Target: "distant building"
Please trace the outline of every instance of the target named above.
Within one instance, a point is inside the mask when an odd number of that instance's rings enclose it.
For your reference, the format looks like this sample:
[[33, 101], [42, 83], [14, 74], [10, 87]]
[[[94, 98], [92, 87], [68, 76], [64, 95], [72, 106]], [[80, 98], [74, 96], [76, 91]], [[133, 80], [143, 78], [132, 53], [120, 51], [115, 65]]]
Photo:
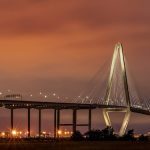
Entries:
[[8, 94], [10, 95], [5, 95], [4, 98], [6, 100], [22, 100], [22, 95], [20, 94]]

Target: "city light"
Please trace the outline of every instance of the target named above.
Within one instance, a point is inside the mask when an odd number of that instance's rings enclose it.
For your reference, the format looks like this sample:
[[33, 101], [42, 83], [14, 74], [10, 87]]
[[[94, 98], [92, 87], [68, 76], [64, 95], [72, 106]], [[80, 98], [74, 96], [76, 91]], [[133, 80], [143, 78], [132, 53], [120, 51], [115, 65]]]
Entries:
[[21, 135], [22, 133], [20, 130], [19, 134]]
[[58, 130], [58, 135], [62, 135], [62, 131], [60, 130]]
[[86, 99], [89, 99], [89, 96], [86, 96]]
[[5, 132], [2, 132], [1, 135], [3, 138], [5, 136]]
[[17, 131], [16, 130], [12, 130], [12, 135], [15, 136], [17, 135]]
[[74, 133], [69, 131], [68, 132], [65, 128], [65, 130], [58, 130], [57, 132], [60, 138], [61, 137], [69, 137]]
[[[19, 131], [16, 129], [13, 130], [0, 132], [0, 138], [23, 138], [28, 137], [28, 133], [30, 132], [26, 131]], [[71, 136], [73, 132], [69, 131], [66, 129], [64, 130], [58, 130], [57, 133], [59, 137], [67, 138]], [[42, 133], [41, 131], [41, 137], [45, 138], [52, 137], [53, 137], [53, 134], [50, 132], [43, 131]], [[39, 134], [34, 133], [33, 135], [32, 133], [32, 137], [39, 137]]]
[[47, 133], [44, 131], [41, 133], [44, 135]]

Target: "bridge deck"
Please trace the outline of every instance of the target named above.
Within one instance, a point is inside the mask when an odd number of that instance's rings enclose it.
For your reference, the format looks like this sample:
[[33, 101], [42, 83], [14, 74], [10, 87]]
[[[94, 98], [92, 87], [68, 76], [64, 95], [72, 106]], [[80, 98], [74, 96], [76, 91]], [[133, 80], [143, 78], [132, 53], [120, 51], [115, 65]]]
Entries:
[[3, 107], [10, 109], [12, 108], [15, 109], [27, 108], [44, 109], [87, 109], [104, 108], [126, 108], [122, 106], [117, 106], [113, 105], [109, 106], [108, 105], [92, 104], [73, 103], [69, 103], [53, 102], [49, 102], [43, 101], [45, 102], [39, 101], [30, 101], [26, 100], [25, 102], [25, 100], [21, 101], [15, 100], [0, 100], [0, 106]]
[[[49, 102], [43, 101], [45, 102], [39, 101], [34, 101], [24, 100], [20, 101], [16, 100], [0, 100], [0, 107], [4, 107], [8, 109], [20, 109], [25, 108], [42, 109], [88, 109], [105, 108], [127, 108], [123, 106], [110, 105], [94, 104], [90, 104], [74, 103], [69, 103], [53, 102]], [[150, 115], [150, 111], [146, 110], [138, 109], [140, 108], [134, 108], [132, 107], [130, 108], [132, 112], [148, 115]]]

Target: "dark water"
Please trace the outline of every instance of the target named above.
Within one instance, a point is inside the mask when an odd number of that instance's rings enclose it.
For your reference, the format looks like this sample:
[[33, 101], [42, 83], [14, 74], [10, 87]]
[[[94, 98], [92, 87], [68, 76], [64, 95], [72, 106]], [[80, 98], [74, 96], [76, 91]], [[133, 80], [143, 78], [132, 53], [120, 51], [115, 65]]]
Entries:
[[141, 143], [135, 142], [120, 142], [116, 141], [102, 142], [85, 142], [87, 141], [81, 142], [76, 142], [66, 141], [62, 141], [60, 142], [37, 142], [33, 143], [25, 142], [16, 142], [0, 143], [0, 149], [3, 150], [49, 150], [47, 149], [52, 150], [149, 150], [150, 146], [150, 142], [139, 142]]

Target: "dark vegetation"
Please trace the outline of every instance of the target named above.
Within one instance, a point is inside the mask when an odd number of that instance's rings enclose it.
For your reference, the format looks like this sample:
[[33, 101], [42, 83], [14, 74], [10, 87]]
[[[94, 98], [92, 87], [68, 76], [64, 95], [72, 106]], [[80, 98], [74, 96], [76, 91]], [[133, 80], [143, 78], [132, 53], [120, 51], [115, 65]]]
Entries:
[[114, 129], [111, 127], [106, 127], [105, 129], [101, 130], [93, 130], [89, 131], [82, 135], [79, 131], [77, 131], [72, 135], [71, 140], [78, 141], [84, 140], [93, 141], [149, 141], [149, 137], [147, 136], [141, 135], [140, 137], [136, 138], [135, 137], [134, 131], [133, 129], [129, 130], [128, 131], [124, 136], [120, 137], [116, 134], [114, 134]]

